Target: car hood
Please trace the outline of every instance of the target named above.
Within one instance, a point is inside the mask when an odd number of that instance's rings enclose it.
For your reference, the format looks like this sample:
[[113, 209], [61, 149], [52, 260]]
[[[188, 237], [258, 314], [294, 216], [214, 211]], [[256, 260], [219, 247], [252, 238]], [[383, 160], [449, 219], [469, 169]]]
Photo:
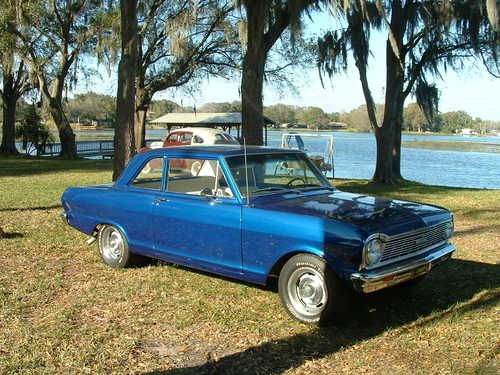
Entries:
[[381, 232], [390, 235], [397, 234], [436, 224], [450, 218], [450, 212], [443, 208], [431, 205], [407, 201], [349, 193], [338, 190], [328, 191], [280, 194], [258, 198], [254, 202], [254, 206], [264, 209], [282, 211], [299, 214], [310, 215], [327, 219], [335, 220], [354, 225], [369, 233]]

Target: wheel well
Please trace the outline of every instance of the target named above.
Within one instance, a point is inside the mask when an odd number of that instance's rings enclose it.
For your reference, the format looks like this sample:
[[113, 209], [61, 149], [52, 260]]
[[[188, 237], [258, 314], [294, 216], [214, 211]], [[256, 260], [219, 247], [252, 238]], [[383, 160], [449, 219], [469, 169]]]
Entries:
[[270, 281], [270, 280], [278, 278], [282, 268], [289, 259], [298, 254], [310, 254], [314, 255], [315, 254], [305, 251], [295, 251], [286, 254], [279, 259], [273, 266], [270, 271], [267, 278], [267, 283], [271, 282]]
[[106, 223], [100, 223], [96, 225], [93, 230], [91, 235], [95, 237], [97, 237], [98, 234], [102, 226], [107, 225]]

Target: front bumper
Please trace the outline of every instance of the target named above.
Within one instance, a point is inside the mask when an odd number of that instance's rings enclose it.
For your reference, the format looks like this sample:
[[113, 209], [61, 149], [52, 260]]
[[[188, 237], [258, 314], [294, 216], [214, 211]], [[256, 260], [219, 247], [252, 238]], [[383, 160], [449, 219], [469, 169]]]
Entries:
[[415, 278], [428, 273], [436, 265], [450, 258], [456, 247], [452, 244], [446, 244], [435, 249], [423, 258], [409, 260], [395, 265], [391, 265], [375, 270], [352, 273], [350, 277], [356, 290], [363, 293], [369, 293], [395, 285]]
[[60, 215], [61, 220], [66, 224], [69, 224], [68, 218], [66, 212], [63, 211]]

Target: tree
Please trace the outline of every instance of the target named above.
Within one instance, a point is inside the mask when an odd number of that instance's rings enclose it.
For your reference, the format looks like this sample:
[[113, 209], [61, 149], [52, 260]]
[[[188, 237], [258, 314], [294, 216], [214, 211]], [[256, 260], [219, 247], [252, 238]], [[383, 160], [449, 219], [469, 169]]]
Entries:
[[291, 25], [294, 30], [299, 30], [302, 16], [308, 9], [319, 2], [314, 0], [290, 0], [286, 1], [270, 0], [255, 1], [251, 0], [241, 0], [240, 2], [245, 11], [246, 19], [245, 51], [243, 60], [241, 88], [242, 108], [242, 135], [246, 140], [247, 144], [258, 145], [263, 145], [263, 99], [262, 94], [265, 71], [266, 59], [271, 49], [286, 29]]
[[473, 128], [474, 122], [473, 118], [465, 111], [453, 111], [451, 112], [447, 112], [441, 115], [441, 131], [447, 133], [457, 133], [466, 128]]
[[226, 102], [218, 103], [210, 102], [205, 104], [198, 109], [199, 112], [217, 113], [224, 112], [241, 112], [241, 102], [239, 101], [235, 101], [231, 102]]
[[16, 10], [15, 4], [7, 1], [3, 6], [3, 11], [0, 15], [0, 21], [2, 25], [0, 28], [0, 62], [2, 86], [0, 90], [0, 95], [2, 103], [2, 141], [0, 147], [0, 153], [11, 154], [18, 154], [15, 143], [15, 130], [16, 108], [17, 103], [21, 96], [28, 91], [31, 87], [28, 80], [28, 75], [23, 61], [19, 60], [15, 53], [17, 39], [15, 35], [9, 32], [5, 25], [10, 22], [14, 22]]
[[123, 170], [135, 153], [134, 128], [136, 86], [135, 79], [137, 71], [137, 50], [138, 46], [137, 37], [137, 0], [120, 0], [121, 28], [121, 56], [118, 71], [117, 98], [116, 105], [116, 121], [114, 139], [113, 181], [117, 180]]
[[69, 119], [73, 122], [82, 122], [86, 123], [96, 121], [113, 127], [116, 113], [116, 99], [114, 96], [98, 94], [93, 92], [87, 92], [89, 93], [75, 95], [74, 98], [68, 100], [65, 110], [67, 111]]
[[[370, 120], [366, 104], [363, 104], [347, 113], [341, 115], [341, 121], [342, 121], [349, 125], [350, 128], [357, 131], [367, 132], [372, 129]], [[376, 104], [377, 121], [381, 121], [381, 115], [383, 112], [383, 108], [384, 106], [380, 104]]]
[[414, 102], [405, 107], [403, 114], [404, 123], [403, 126], [406, 130], [417, 132], [422, 132], [431, 127], [430, 126], [425, 115], [422, 110], [418, 105], [418, 104]]
[[278, 124], [293, 123], [297, 121], [296, 110], [293, 106], [288, 105], [279, 103], [277, 104], [265, 107], [263, 112], [265, 116], [273, 120]]
[[[430, 122], [437, 111], [438, 91], [435, 85], [429, 81], [430, 77], [435, 76], [439, 77], [442, 69], [451, 68], [460, 69], [465, 59], [475, 57], [480, 58], [491, 72], [498, 69], [497, 60], [497, 36], [487, 19], [484, 2], [464, 1], [440, 1], [395, 0], [386, 2], [374, 1], [352, 2], [345, 12], [346, 28], [335, 32], [329, 32], [319, 40], [319, 64], [322, 70], [330, 76], [347, 67], [347, 53], [351, 50], [358, 70], [371, 124], [377, 141], [377, 161], [373, 181], [391, 184], [402, 180], [400, 168], [401, 138], [404, 104], [407, 97], [412, 93]], [[383, 28], [387, 29], [385, 103], [382, 121], [377, 120], [376, 107], [372, 96], [367, 74], [370, 34], [370, 28]]]
[[168, 100], [154, 100], [153, 102], [152, 100], [150, 107], [149, 106], [150, 114], [154, 113], [157, 117], [167, 113], [176, 112], [180, 112], [181, 108], [182, 107], [178, 104], [172, 101]]
[[34, 78], [35, 84], [41, 93], [45, 104], [58, 130], [61, 147], [61, 157], [68, 159], [73, 159], [77, 157], [75, 135], [66, 116], [63, 106], [64, 91], [76, 82], [79, 58], [97, 45], [99, 32], [96, 21], [105, 10], [98, 0], [41, 0], [36, 2], [22, 2], [19, 9], [22, 20], [22, 27], [17, 28], [16, 23], [10, 22], [10, 31], [14, 33], [20, 42], [19, 52], [29, 67], [30, 73]]
[[330, 121], [326, 113], [319, 107], [309, 106], [297, 111], [297, 118], [299, 122], [305, 124], [310, 128], [320, 128], [324, 125], [328, 124]]
[[154, 94], [171, 88], [179, 87], [211, 75], [228, 76], [236, 68], [240, 50], [235, 22], [228, 18], [235, 8], [230, 0], [202, 0], [195, 2], [179, 0], [174, 1], [156, 0], [143, 1], [139, 12], [138, 49], [138, 66], [136, 79], [137, 87], [136, 94], [135, 131], [136, 147], [139, 148], [145, 145], [145, 125], [148, 111]]

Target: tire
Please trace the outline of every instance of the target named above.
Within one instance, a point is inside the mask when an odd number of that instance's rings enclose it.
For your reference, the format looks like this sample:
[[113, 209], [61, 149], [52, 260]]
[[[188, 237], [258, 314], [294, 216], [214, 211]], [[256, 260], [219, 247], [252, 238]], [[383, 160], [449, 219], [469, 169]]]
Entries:
[[304, 323], [315, 324], [322, 324], [333, 321], [338, 322], [344, 321], [348, 315], [352, 294], [342, 283], [333, 272], [324, 259], [310, 254], [298, 254], [289, 259], [282, 268], [279, 276], [278, 289], [281, 300], [285, 308], [292, 318]]
[[117, 228], [111, 225], [103, 225], [100, 229], [98, 235], [98, 246], [101, 257], [107, 265], [113, 268], [124, 268], [132, 265], [135, 256], [129, 250], [128, 243], [122, 232]]

